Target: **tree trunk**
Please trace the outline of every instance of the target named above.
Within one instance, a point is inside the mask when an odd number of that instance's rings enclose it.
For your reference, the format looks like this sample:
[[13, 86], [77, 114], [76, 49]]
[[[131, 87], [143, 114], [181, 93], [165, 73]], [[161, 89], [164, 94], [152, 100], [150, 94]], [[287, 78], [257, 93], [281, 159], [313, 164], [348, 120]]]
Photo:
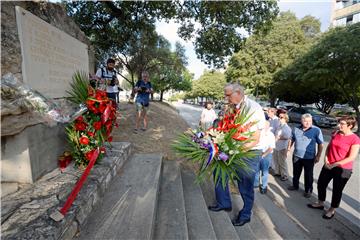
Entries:
[[163, 97], [164, 91], [162, 89], [160, 92], [160, 100], [158, 101], [162, 102], [163, 101]]

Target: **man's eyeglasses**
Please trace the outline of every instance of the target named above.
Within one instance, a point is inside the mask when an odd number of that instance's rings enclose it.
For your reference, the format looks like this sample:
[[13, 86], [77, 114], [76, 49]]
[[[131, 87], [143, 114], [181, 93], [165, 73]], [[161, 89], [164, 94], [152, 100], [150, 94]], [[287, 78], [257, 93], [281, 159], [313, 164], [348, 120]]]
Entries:
[[343, 126], [348, 124], [345, 122], [338, 122], [338, 124]]
[[285, 119], [285, 117], [281, 116], [280, 115], [279, 119]]

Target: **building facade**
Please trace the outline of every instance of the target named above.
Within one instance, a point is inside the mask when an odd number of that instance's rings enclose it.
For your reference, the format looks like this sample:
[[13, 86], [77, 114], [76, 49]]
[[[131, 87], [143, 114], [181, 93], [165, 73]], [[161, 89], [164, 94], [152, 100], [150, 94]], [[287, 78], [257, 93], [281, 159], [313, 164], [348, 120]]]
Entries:
[[341, 26], [345, 26], [354, 23], [360, 22], [360, 0], [333, 0], [331, 19], [331, 25], [332, 27]]

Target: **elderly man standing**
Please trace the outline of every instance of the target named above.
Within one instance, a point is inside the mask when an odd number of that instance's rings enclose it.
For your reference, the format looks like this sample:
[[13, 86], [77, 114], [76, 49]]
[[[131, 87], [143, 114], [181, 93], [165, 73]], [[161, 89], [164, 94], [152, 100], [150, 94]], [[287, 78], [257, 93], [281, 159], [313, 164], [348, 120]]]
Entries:
[[[252, 137], [253, 141], [247, 143], [246, 148], [253, 152], [253, 157], [244, 159], [249, 165], [251, 171], [246, 172], [239, 168], [237, 172], [239, 177], [238, 182], [238, 188], [244, 203], [243, 208], [239, 213], [237, 218], [231, 222], [236, 226], [241, 226], [249, 222], [251, 218], [251, 213], [254, 201], [254, 184], [257, 167], [261, 158], [262, 150], [260, 145], [259, 147], [260, 132], [265, 126], [265, 117], [262, 108], [259, 104], [245, 96], [243, 87], [238, 84], [229, 84], [224, 87], [225, 98], [229, 103], [234, 105], [239, 109], [243, 107], [249, 109], [249, 113], [253, 115], [247, 121], [256, 123], [248, 130], [254, 133]], [[219, 180], [215, 187], [216, 197], [216, 205], [207, 207], [212, 211], [219, 211], [223, 210], [228, 211], [232, 211], [232, 206], [228, 184], [224, 190]]]
[[[288, 188], [290, 191], [298, 190], [299, 186], [299, 180], [303, 167], [304, 169], [304, 182], [305, 188], [304, 197], [310, 198], [313, 188], [313, 171], [315, 163], [319, 162], [323, 147], [323, 136], [321, 130], [317, 127], [312, 125], [312, 116], [309, 114], [303, 114], [301, 121], [301, 126], [294, 128], [292, 134], [292, 138], [289, 144], [288, 150], [289, 152], [293, 144], [295, 144], [293, 156], [293, 185]], [[317, 152], [316, 149], [316, 144], [317, 146]]]

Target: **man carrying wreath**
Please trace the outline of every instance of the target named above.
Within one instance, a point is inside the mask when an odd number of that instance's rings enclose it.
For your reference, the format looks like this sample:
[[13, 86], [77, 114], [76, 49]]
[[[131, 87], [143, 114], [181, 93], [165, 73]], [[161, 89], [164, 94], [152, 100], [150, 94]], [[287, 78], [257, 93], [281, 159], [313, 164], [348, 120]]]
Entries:
[[[261, 158], [261, 147], [259, 144], [261, 130], [265, 127], [265, 117], [261, 106], [256, 102], [250, 99], [245, 96], [243, 87], [239, 83], [227, 84], [224, 89], [225, 99], [237, 109], [247, 108], [249, 111], [250, 116], [246, 123], [251, 123], [250, 132], [252, 132], [251, 141], [245, 143], [245, 147], [251, 153], [251, 157], [242, 159], [248, 164], [248, 170], [241, 169], [237, 169], [238, 179], [237, 179], [239, 191], [244, 203], [243, 208], [239, 213], [237, 218], [232, 221], [234, 226], [241, 226], [251, 221], [251, 213], [254, 201], [254, 183], [257, 166]], [[216, 205], [207, 207], [210, 211], [219, 211], [223, 210], [228, 211], [232, 211], [232, 206], [228, 183], [224, 189], [219, 179], [215, 185], [216, 201]]]

